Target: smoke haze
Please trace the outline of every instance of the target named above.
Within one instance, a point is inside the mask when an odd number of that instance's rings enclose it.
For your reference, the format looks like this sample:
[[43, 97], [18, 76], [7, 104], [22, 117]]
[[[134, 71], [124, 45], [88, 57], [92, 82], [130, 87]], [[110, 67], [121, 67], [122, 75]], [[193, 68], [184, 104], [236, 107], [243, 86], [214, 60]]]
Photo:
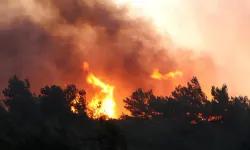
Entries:
[[[250, 72], [249, 63], [249, 50], [250, 46], [249, 42], [250, 29], [249, 31], [250, 23], [250, 2], [247, 0], [211, 0], [207, 1], [191, 0], [156, 0], [152, 1], [148, 0], [117, 0], [117, 1], [131, 4], [136, 10], [140, 9], [140, 15], [143, 11], [145, 15], [151, 17], [157, 25], [162, 33], [167, 32], [171, 37], [174, 43], [182, 47], [189, 48], [196, 51], [207, 52], [214, 61], [217, 69], [216, 75], [218, 76], [217, 81], [215, 84], [220, 85], [224, 83], [228, 84], [230, 94], [236, 94], [249, 95], [249, 78], [248, 76]], [[209, 74], [214, 74], [214, 72], [205, 71]]]
[[[152, 89], [161, 94], [169, 93], [175, 85], [185, 83], [194, 75], [198, 77], [205, 88], [205, 91], [209, 92], [210, 86], [215, 83], [217, 70], [213, 59], [204, 52], [199, 52], [188, 49], [177, 48], [171, 41], [169, 36], [168, 41], [159, 34], [153, 23], [144, 16], [140, 17], [131, 16], [129, 12], [130, 8], [121, 5], [117, 5], [111, 1], [105, 0], [21, 0], [17, 2], [13, 0], [5, 0], [0, 6], [0, 15], [5, 17], [0, 18], [0, 68], [1, 72], [0, 77], [0, 89], [6, 86], [8, 78], [15, 74], [23, 78], [29, 76], [33, 90], [37, 91], [42, 87], [48, 84], [55, 84], [74, 83], [82, 88], [89, 89], [85, 81], [85, 75], [82, 69], [83, 60], [88, 62], [93, 73], [109, 84], [115, 85], [115, 89], [118, 99], [118, 107], [122, 108], [121, 100], [137, 88]], [[162, 73], [179, 70], [183, 71], [184, 75], [182, 79], [178, 79], [162, 82], [151, 79], [150, 76], [154, 68], [159, 68]]]

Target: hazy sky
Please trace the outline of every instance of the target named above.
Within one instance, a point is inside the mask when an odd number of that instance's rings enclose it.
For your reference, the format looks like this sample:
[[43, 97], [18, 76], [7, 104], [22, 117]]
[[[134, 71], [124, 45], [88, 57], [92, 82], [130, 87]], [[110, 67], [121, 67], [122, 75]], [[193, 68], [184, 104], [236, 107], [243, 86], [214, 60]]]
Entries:
[[[250, 84], [249, 73], [250, 75], [250, 41], [249, 43], [250, 35], [250, 1], [246, 0], [211, 0], [207, 1], [195, 0], [114, 0], [118, 3], [125, 3], [129, 4], [135, 8], [134, 12], [137, 12], [137, 14], [151, 17], [162, 33], [166, 34], [166, 33], [170, 34], [172, 39], [176, 45], [192, 49], [198, 51], [207, 51], [215, 60], [219, 69], [218, 74], [218, 84], [227, 83], [232, 94], [249, 94]], [[211, 72], [206, 72], [209, 74], [214, 74]]]
[[[243, 0], [223, 0], [219, 1], [211, 0], [207, 1], [195, 0], [19, 0], [2, 0], [0, 7], [0, 19], [0, 89], [6, 86], [8, 78], [14, 74], [23, 78], [28, 76], [31, 81], [34, 92], [46, 85], [72, 83], [87, 90], [88, 95], [96, 93], [95, 89], [86, 83], [86, 74], [82, 70], [82, 61], [87, 61], [90, 65], [91, 71], [105, 82], [115, 86], [115, 96], [121, 110], [123, 106], [122, 99], [137, 88], [152, 89], [159, 94], [169, 94], [177, 84], [185, 84], [193, 76], [197, 76], [202, 85], [205, 92], [209, 95], [212, 85], [220, 86], [224, 83], [228, 84], [230, 95], [240, 94], [249, 96], [250, 82], [249, 76], [250, 70], [249, 59], [250, 55], [248, 39], [250, 38], [250, 14], [248, 4]], [[156, 81], [149, 77], [154, 68], [159, 68], [162, 73], [179, 70], [184, 72], [182, 78], [164, 81]], [[130, 7], [122, 7], [121, 3], [130, 5]], [[114, 5], [111, 1], [115, 2], [119, 5]], [[166, 38], [159, 37], [159, 33]]]

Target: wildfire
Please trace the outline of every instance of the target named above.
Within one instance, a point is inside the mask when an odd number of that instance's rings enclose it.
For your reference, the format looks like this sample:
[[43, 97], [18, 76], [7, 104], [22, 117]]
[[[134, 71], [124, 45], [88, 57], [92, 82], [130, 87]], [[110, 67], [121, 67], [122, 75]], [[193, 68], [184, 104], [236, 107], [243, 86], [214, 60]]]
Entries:
[[93, 85], [93, 87], [97, 87], [101, 88], [101, 91], [94, 96], [91, 101], [88, 105], [88, 107], [90, 110], [91, 111], [87, 114], [91, 117], [95, 119], [100, 117], [102, 116], [106, 116], [109, 118], [116, 118], [115, 109], [116, 104], [113, 95], [114, 87], [113, 85], [109, 85], [103, 82], [93, 74], [94, 73], [89, 72], [89, 64], [86, 62], [83, 63], [83, 69], [88, 73], [86, 79], [89, 84]]
[[[222, 116], [210, 116], [207, 118], [204, 117], [202, 113], [198, 113], [197, 117], [202, 121], [209, 121], [207, 122], [217, 121], [222, 119]], [[197, 123], [194, 119], [193, 121], [192, 119], [191, 124], [197, 124]], [[190, 115], [190, 113], [188, 112], [185, 114]]]
[[159, 71], [159, 69], [154, 69], [154, 70], [151, 76], [152, 78], [160, 80], [168, 80], [169, 78], [173, 78], [177, 76], [180, 76], [181, 77], [183, 73], [180, 71], [170, 72], [166, 74], [162, 75]]
[[80, 95], [78, 94], [77, 93], [76, 97], [72, 102], [72, 104], [70, 108], [72, 112], [78, 114], [78, 111], [75, 107], [75, 105], [79, 103]]

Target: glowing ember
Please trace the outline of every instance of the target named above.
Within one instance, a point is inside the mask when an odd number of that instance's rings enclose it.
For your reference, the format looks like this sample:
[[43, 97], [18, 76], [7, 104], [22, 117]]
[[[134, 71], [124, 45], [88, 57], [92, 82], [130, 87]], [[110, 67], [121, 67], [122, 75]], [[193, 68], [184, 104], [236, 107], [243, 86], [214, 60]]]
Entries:
[[100, 117], [104, 115], [107, 116], [109, 117], [107, 118], [116, 118], [115, 110], [116, 104], [113, 96], [114, 86], [110, 85], [107, 84], [103, 82], [93, 74], [94, 73], [89, 72], [89, 66], [87, 62], [84, 62], [83, 64], [83, 68], [87, 73], [88, 71], [87, 77], [86, 79], [89, 84], [93, 85], [93, 87], [97, 87], [96, 86], [101, 88], [101, 91], [94, 96], [88, 106], [91, 111], [92, 112], [88, 113], [89, 116], [95, 119]]
[[172, 72], [166, 73], [168, 74], [162, 75], [159, 71], [159, 69], [154, 69], [154, 70], [151, 76], [152, 78], [160, 80], [166, 80], [170, 78], [175, 78], [173, 77], [180, 76], [181, 77], [182, 76], [182, 72], [180, 71]]

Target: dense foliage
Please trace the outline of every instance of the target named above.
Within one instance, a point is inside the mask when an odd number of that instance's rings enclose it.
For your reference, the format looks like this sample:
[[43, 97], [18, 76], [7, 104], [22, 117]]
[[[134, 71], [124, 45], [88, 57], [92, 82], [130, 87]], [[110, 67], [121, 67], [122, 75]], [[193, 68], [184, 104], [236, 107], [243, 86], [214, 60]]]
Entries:
[[[135, 91], [128, 97], [123, 100], [125, 104], [125, 108], [132, 113], [130, 116], [123, 114], [119, 120], [111, 120], [107, 121], [99, 120], [93, 120], [87, 117], [86, 94], [85, 90], [80, 90], [74, 85], [69, 85], [65, 88], [54, 85], [41, 88], [39, 95], [33, 94], [30, 90], [30, 84], [28, 80], [21, 80], [16, 76], [9, 78], [8, 87], [3, 90], [4, 98], [0, 107], [0, 147], [5, 150], [32, 149], [41, 149], [45, 150], [53, 149], [84, 150], [86, 149], [115, 150], [119, 147], [124, 150], [126, 149], [137, 150], [143, 149], [148, 150], [154, 149], [163, 150], [194, 150], [198, 149], [217, 150], [245, 150], [250, 149], [250, 110], [247, 97], [230, 97], [226, 84], [221, 87], [212, 87], [211, 91], [212, 97], [210, 101], [202, 90], [197, 78], [195, 77], [188, 82], [186, 86], [178, 85], [170, 96], [155, 96], [152, 90], [146, 91], [139, 89]], [[78, 96], [79, 102], [74, 104], [74, 100]], [[75, 108], [77, 113], [71, 111], [72, 105]]]

